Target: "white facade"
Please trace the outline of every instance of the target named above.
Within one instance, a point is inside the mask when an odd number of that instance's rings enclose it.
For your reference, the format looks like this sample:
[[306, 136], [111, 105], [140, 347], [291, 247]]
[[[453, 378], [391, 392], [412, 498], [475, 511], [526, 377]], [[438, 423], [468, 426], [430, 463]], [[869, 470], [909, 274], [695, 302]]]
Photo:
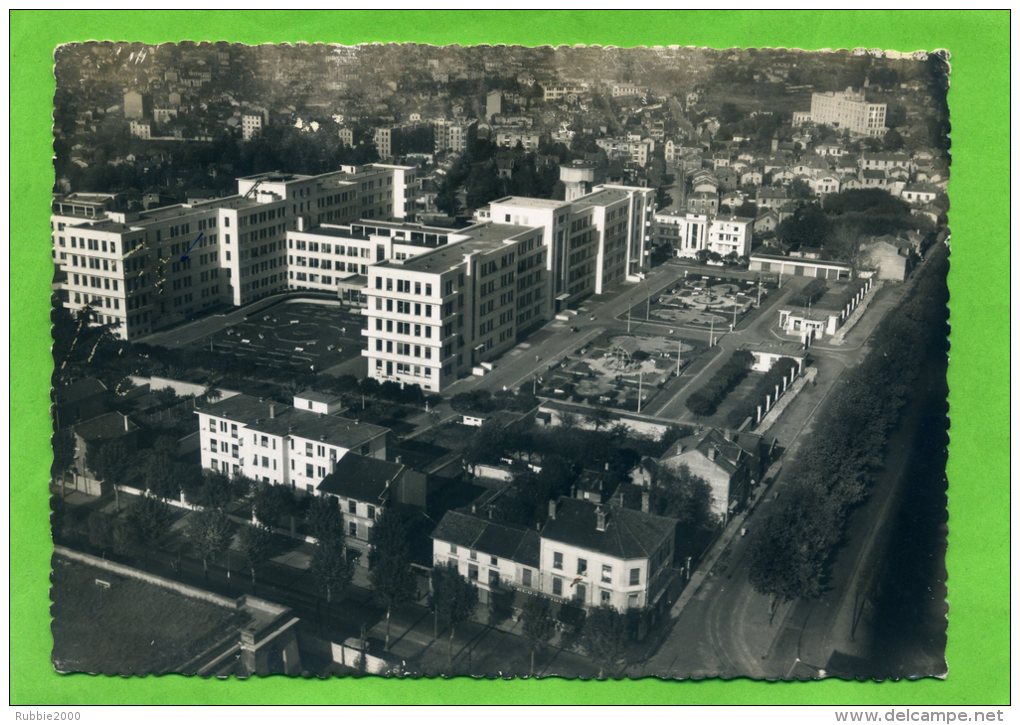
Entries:
[[257, 481], [278, 485], [286, 485], [305, 492], [313, 492], [320, 481], [331, 472], [337, 461], [352, 450], [362, 455], [385, 460], [388, 429], [350, 419], [307, 412], [284, 404], [256, 399], [246, 395], [238, 395], [198, 409], [202, 467], [232, 476], [243, 475]]
[[378, 165], [351, 169], [314, 176], [287, 174], [264, 174], [238, 179], [238, 195], [129, 213], [105, 208], [97, 213], [95, 205], [55, 202], [53, 257], [60, 274], [58, 283], [64, 306], [75, 312], [88, 308], [97, 315], [95, 323], [114, 325], [114, 333], [127, 340], [179, 322], [212, 307], [224, 304], [242, 305], [289, 287], [287, 233], [328, 223], [350, 222], [359, 218], [390, 219], [405, 209], [414, 187], [413, 174], [405, 168]]
[[241, 120], [242, 138], [246, 141], [253, 139], [262, 132], [263, 126], [263, 116], [260, 114], [247, 113], [242, 115]]
[[482, 224], [461, 231], [469, 238], [403, 260], [393, 259], [370, 266], [364, 313], [368, 375], [378, 380], [420, 385], [425, 390], [438, 391], [479, 364], [496, 358], [515, 344], [519, 333], [547, 319], [546, 276], [543, 272], [544, 251], [541, 229], [503, 224]]
[[858, 92], [848, 89], [843, 92], [813, 93], [811, 103], [810, 118], [813, 123], [829, 125], [842, 130], [848, 130], [854, 134], [873, 137], [881, 137], [889, 130], [885, 127], [886, 111], [886, 103], [867, 103], [863, 91]]
[[600, 138], [596, 140], [596, 146], [604, 151], [612, 158], [620, 158], [642, 166], [646, 165], [655, 146], [655, 141], [649, 138], [644, 139], [628, 137], [626, 138]]
[[691, 213], [678, 214], [660, 213], [654, 217], [657, 230], [656, 237], [660, 243], [671, 243], [678, 257], [695, 258], [700, 250], [715, 252], [724, 257], [732, 253], [740, 257], [750, 255], [754, 219], [740, 217], [714, 217], [710, 215]]

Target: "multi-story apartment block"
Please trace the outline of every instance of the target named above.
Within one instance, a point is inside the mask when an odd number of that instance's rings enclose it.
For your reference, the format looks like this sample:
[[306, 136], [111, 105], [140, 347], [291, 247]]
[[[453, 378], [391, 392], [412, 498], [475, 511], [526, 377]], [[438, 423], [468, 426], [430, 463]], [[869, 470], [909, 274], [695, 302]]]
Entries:
[[286, 232], [309, 229], [324, 223], [343, 223], [362, 218], [387, 220], [404, 214], [414, 185], [412, 168], [380, 165], [354, 168], [313, 176], [272, 173], [238, 179], [238, 195], [135, 212], [120, 211], [108, 200], [93, 201], [80, 194], [54, 201], [54, 255], [62, 304], [73, 311], [91, 310], [95, 324], [111, 325], [111, 331], [123, 339], [134, 338], [181, 321], [210, 308], [226, 304], [238, 306], [288, 288]]
[[336, 291], [342, 283], [356, 277], [367, 278], [369, 265], [386, 260], [402, 261], [447, 244], [467, 240], [468, 236], [448, 229], [401, 222], [373, 222], [365, 220], [347, 225], [324, 224], [307, 231], [287, 232], [287, 248], [288, 288]]
[[600, 294], [613, 285], [626, 279], [630, 220], [630, 198], [627, 192], [618, 188], [604, 188], [575, 200], [574, 206], [575, 212], [579, 210], [590, 210], [592, 215], [590, 220], [595, 240], [595, 264], [592, 277], [592, 291], [596, 294]]
[[649, 138], [642, 139], [639, 135], [632, 134], [624, 138], [600, 138], [596, 140], [596, 146], [605, 151], [610, 158], [616, 158], [629, 161], [642, 167], [646, 165], [655, 147], [655, 142]]
[[589, 86], [585, 83], [564, 83], [555, 85], [543, 86], [543, 98], [545, 102], [554, 101], [558, 101], [566, 99], [575, 99], [587, 92]]
[[256, 481], [286, 486], [313, 494], [322, 480], [334, 471], [336, 464], [350, 452], [385, 461], [389, 429], [343, 417], [312, 412], [278, 402], [264, 400], [240, 394], [198, 408], [202, 467], [232, 475], [243, 475]]
[[513, 346], [523, 330], [547, 319], [546, 276], [541, 273], [545, 252], [541, 229], [507, 224], [485, 224], [462, 230], [470, 238], [403, 260], [389, 260], [370, 266], [366, 292], [365, 329], [368, 372], [372, 378], [420, 385], [424, 390], [437, 391], [480, 364], [490, 361]]
[[538, 132], [529, 130], [525, 128], [503, 127], [498, 127], [493, 130], [493, 137], [497, 146], [511, 148], [515, 148], [519, 142], [523, 149], [528, 152], [532, 152], [537, 150], [540, 142], [540, 136]]
[[669, 582], [676, 524], [674, 520], [611, 504], [570, 498], [562, 498], [549, 504], [549, 517], [539, 531], [491, 521], [476, 514], [457, 511], [447, 512], [433, 533], [433, 560], [436, 565], [453, 564], [484, 593], [500, 587], [541, 594], [557, 601], [574, 603], [584, 607], [611, 606], [620, 611], [653, 609], [660, 605]]
[[392, 155], [392, 137], [393, 129], [390, 127], [378, 127], [373, 130], [373, 141], [380, 158], [390, 158]]
[[246, 113], [241, 116], [242, 139], [246, 141], [250, 140], [261, 134], [263, 128], [264, 120], [262, 113]]
[[123, 94], [123, 110], [125, 119], [140, 119], [150, 116], [152, 107], [151, 96], [140, 93], [136, 91], [130, 90]]
[[636, 84], [630, 83], [617, 83], [612, 85], [610, 89], [612, 97], [616, 98], [630, 96], [641, 95], [643, 91], [642, 87]]
[[131, 136], [140, 139], [150, 139], [152, 136], [152, 125], [149, 121], [141, 120], [131, 120], [129, 124], [129, 131]]
[[864, 92], [848, 89], [842, 92], [813, 93], [809, 118], [814, 124], [824, 124], [862, 136], [881, 137], [889, 130], [885, 126], [887, 105], [883, 103], [867, 103]]
[[476, 133], [477, 123], [476, 119], [455, 118], [451, 119], [437, 119], [433, 123], [435, 137], [434, 146], [435, 153], [451, 152], [462, 153]]
[[[649, 266], [648, 256], [654, 200], [654, 189], [610, 184], [594, 186], [591, 193], [568, 202], [517, 197], [507, 197], [491, 202], [488, 208], [476, 214], [479, 218], [502, 222], [543, 227], [544, 243], [548, 249], [547, 265], [552, 281], [549, 291], [552, 310], [557, 311], [592, 292], [601, 293], [604, 287], [621, 277], [617, 266], [619, 260], [615, 234], [620, 231], [622, 221], [618, 215], [626, 207], [626, 244], [622, 275], [629, 281], [637, 281]], [[592, 225], [591, 239], [595, 243], [590, 251], [586, 251], [584, 218]], [[587, 260], [600, 259], [599, 273], [595, 275], [596, 265], [587, 266]], [[595, 277], [588, 282], [582, 280], [583, 268]], [[613, 207], [609, 210], [589, 214], [592, 208]]]

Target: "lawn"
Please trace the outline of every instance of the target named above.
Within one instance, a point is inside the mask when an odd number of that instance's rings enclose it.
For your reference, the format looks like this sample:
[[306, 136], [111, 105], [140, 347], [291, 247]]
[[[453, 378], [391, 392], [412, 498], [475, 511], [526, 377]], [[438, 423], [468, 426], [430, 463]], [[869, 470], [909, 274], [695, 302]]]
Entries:
[[[152, 585], [56, 556], [53, 564], [51, 596], [54, 602], [51, 609], [54, 640], [53, 661], [59, 671], [113, 674], [155, 674], [180, 671], [183, 665], [216, 643], [229, 632], [244, 624], [245, 615]], [[97, 580], [110, 583], [108, 590], [97, 584]]]

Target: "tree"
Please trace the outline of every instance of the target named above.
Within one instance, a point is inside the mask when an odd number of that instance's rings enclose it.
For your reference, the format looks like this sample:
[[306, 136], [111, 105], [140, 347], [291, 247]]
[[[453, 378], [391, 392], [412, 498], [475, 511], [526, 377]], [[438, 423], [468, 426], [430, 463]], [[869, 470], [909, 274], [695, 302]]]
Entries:
[[592, 408], [587, 417], [589, 421], [593, 426], [596, 431], [613, 420], [613, 414], [608, 408], [601, 404]]
[[331, 604], [334, 593], [339, 593], [349, 585], [353, 576], [353, 566], [350, 562], [342, 539], [319, 539], [315, 545], [311, 562], [311, 569], [321, 591], [325, 594], [327, 605]]
[[180, 494], [180, 487], [176, 473], [176, 467], [172, 456], [164, 450], [155, 448], [147, 452], [142, 467], [142, 476], [147, 490], [162, 499], [167, 500], [177, 498]]
[[293, 497], [289, 488], [261, 482], [256, 484], [252, 501], [252, 511], [257, 520], [267, 526], [271, 527], [277, 524], [284, 512], [290, 508], [290, 501]]
[[96, 476], [99, 480], [113, 484], [118, 483], [127, 467], [130, 460], [128, 449], [121, 439], [113, 439], [102, 443], [98, 442], [88, 444], [86, 451], [86, 465]]
[[342, 540], [344, 536], [342, 517], [336, 500], [331, 497], [315, 497], [310, 503], [306, 515], [306, 519], [311, 535], [317, 540]]
[[154, 497], [144, 496], [139, 499], [128, 509], [125, 520], [138, 542], [143, 548], [145, 560], [148, 561], [148, 547], [156, 543], [169, 529], [172, 522], [171, 512], [165, 501]]
[[306, 516], [309, 527], [316, 541], [311, 564], [311, 568], [321, 591], [325, 594], [327, 604], [331, 604], [333, 595], [347, 587], [353, 577], [353, 567], [347, 555], [343, 525], [343, 519], [336, 501], [331, 497], [317, 497], [310, 503]]
[[890, 128], [886, 133], [883, 139], [883, 147], [885, 151], [893, 152], [901, 150], [904, 144], [904, 140], [902, 136], [897, 130]]
[[627, 623], [626, 616], [607, 603], [589, 611], [582, 632], [582, 641], [589, 654], [599, 666], [598, 678], [603, 679], [606, 669], [614, 669], [622, 658], [627, 641]]
[[229, 546], [233, 533], [231, 524], [227, 516], [222, 511], [214, 509], [206, 509], [196, 513], [189, 522], [187, 536], [195, 547], [202, 560], [204, 578], [208, 579], [208, 561], [224, 551]]
[[506, 449], [508, 438], [506, 431], [500, 423], [495, 421], [486, 421], [473, 435], [469, 444], [463, 451], [463, 457], [466, 463], [473, 464], [498, 461]]
[[524, 634], [530, 645], [530, 675], [535, 676], [535, 655], [537, 650], [545, 645], [553, 635], [555, 624], [550, 609], [549, 600], [541, 595], [530, 596], [523, 609], [522, 616], [522, 626]]
[[433, 569], [429, 602], [435, 616], [435, 630], [438, 637], [438, 622], [441, 617], [449, 624], [450, 630], [448, 655], [451, 666], [453, 661], [453, 643], [456, 627], [470, 617], [476, 607], [478, 599], [478, 590], [474, 585], [460, 575], [455, 565], [448, 564], [444, 567], [438, 566]]
[[408, 521], [402, 510], [394, 505], [385, 509], [371, 530], [370, 539], [372, 546], [369, 577], [376, 595], [386, 609], [385, 650], [389, 649], [391, 615], [393, 608], [413, 599], [417, 591], [417, 581], [411, 566], [411, 559], [408, 541]]
[[677, 468], [661, 466], [657, 469], [654, 484], [650, 494], [652, 511], [659, 515], [676, 519], [683, 526], [698, 529], [709, 529], [716, 523], [716, 518], [711, 509], [712, 499], [711, 490], [708, 483], [702, 478], [692, 474], [687, 466], [682, 465]]
[[780, 223], [776, 230], [777, 237], [795, 249], [803, 246], [819, 246], [829, 233], [831, 224], [829, 219], [816, 205], [810, 204], [798, 208], [792, 217], [786, 219]]
[[855, 226], [850, 224], [844, 224], [837, 222], [826, 240], [823, 247], [827, 258], [847, 262], [856, 267], [860, 254], [861, 236]]
[[260, 524], [246, 524], [241, 529], [239, 540], [240, 547], [246, 559], [251, 573], [253, 591], [256, 586], [256, 570], [268, 561], [272, 552], [272, 534], [269, 528]]

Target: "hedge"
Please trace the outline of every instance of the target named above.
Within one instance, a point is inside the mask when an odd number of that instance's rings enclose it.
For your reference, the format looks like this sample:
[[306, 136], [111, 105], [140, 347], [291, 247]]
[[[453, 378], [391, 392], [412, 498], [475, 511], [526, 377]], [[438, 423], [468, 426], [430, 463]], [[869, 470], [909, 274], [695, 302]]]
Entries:
[[737, 350], [703, 387], [691, 395], [686, 402], [687, 408], [696, 415], [701, 416], [712, 415], [722, 401], [746, 376], [750, 370], [754, 358], [752, 354], [745, 350]]
[[815, 279], [801, 289], [795, 292], [790, 299], [790, 304], [797, 306], [807, 306], [816, 302], [825, 294], [827, 287], [825, 280], [819, 279]]

